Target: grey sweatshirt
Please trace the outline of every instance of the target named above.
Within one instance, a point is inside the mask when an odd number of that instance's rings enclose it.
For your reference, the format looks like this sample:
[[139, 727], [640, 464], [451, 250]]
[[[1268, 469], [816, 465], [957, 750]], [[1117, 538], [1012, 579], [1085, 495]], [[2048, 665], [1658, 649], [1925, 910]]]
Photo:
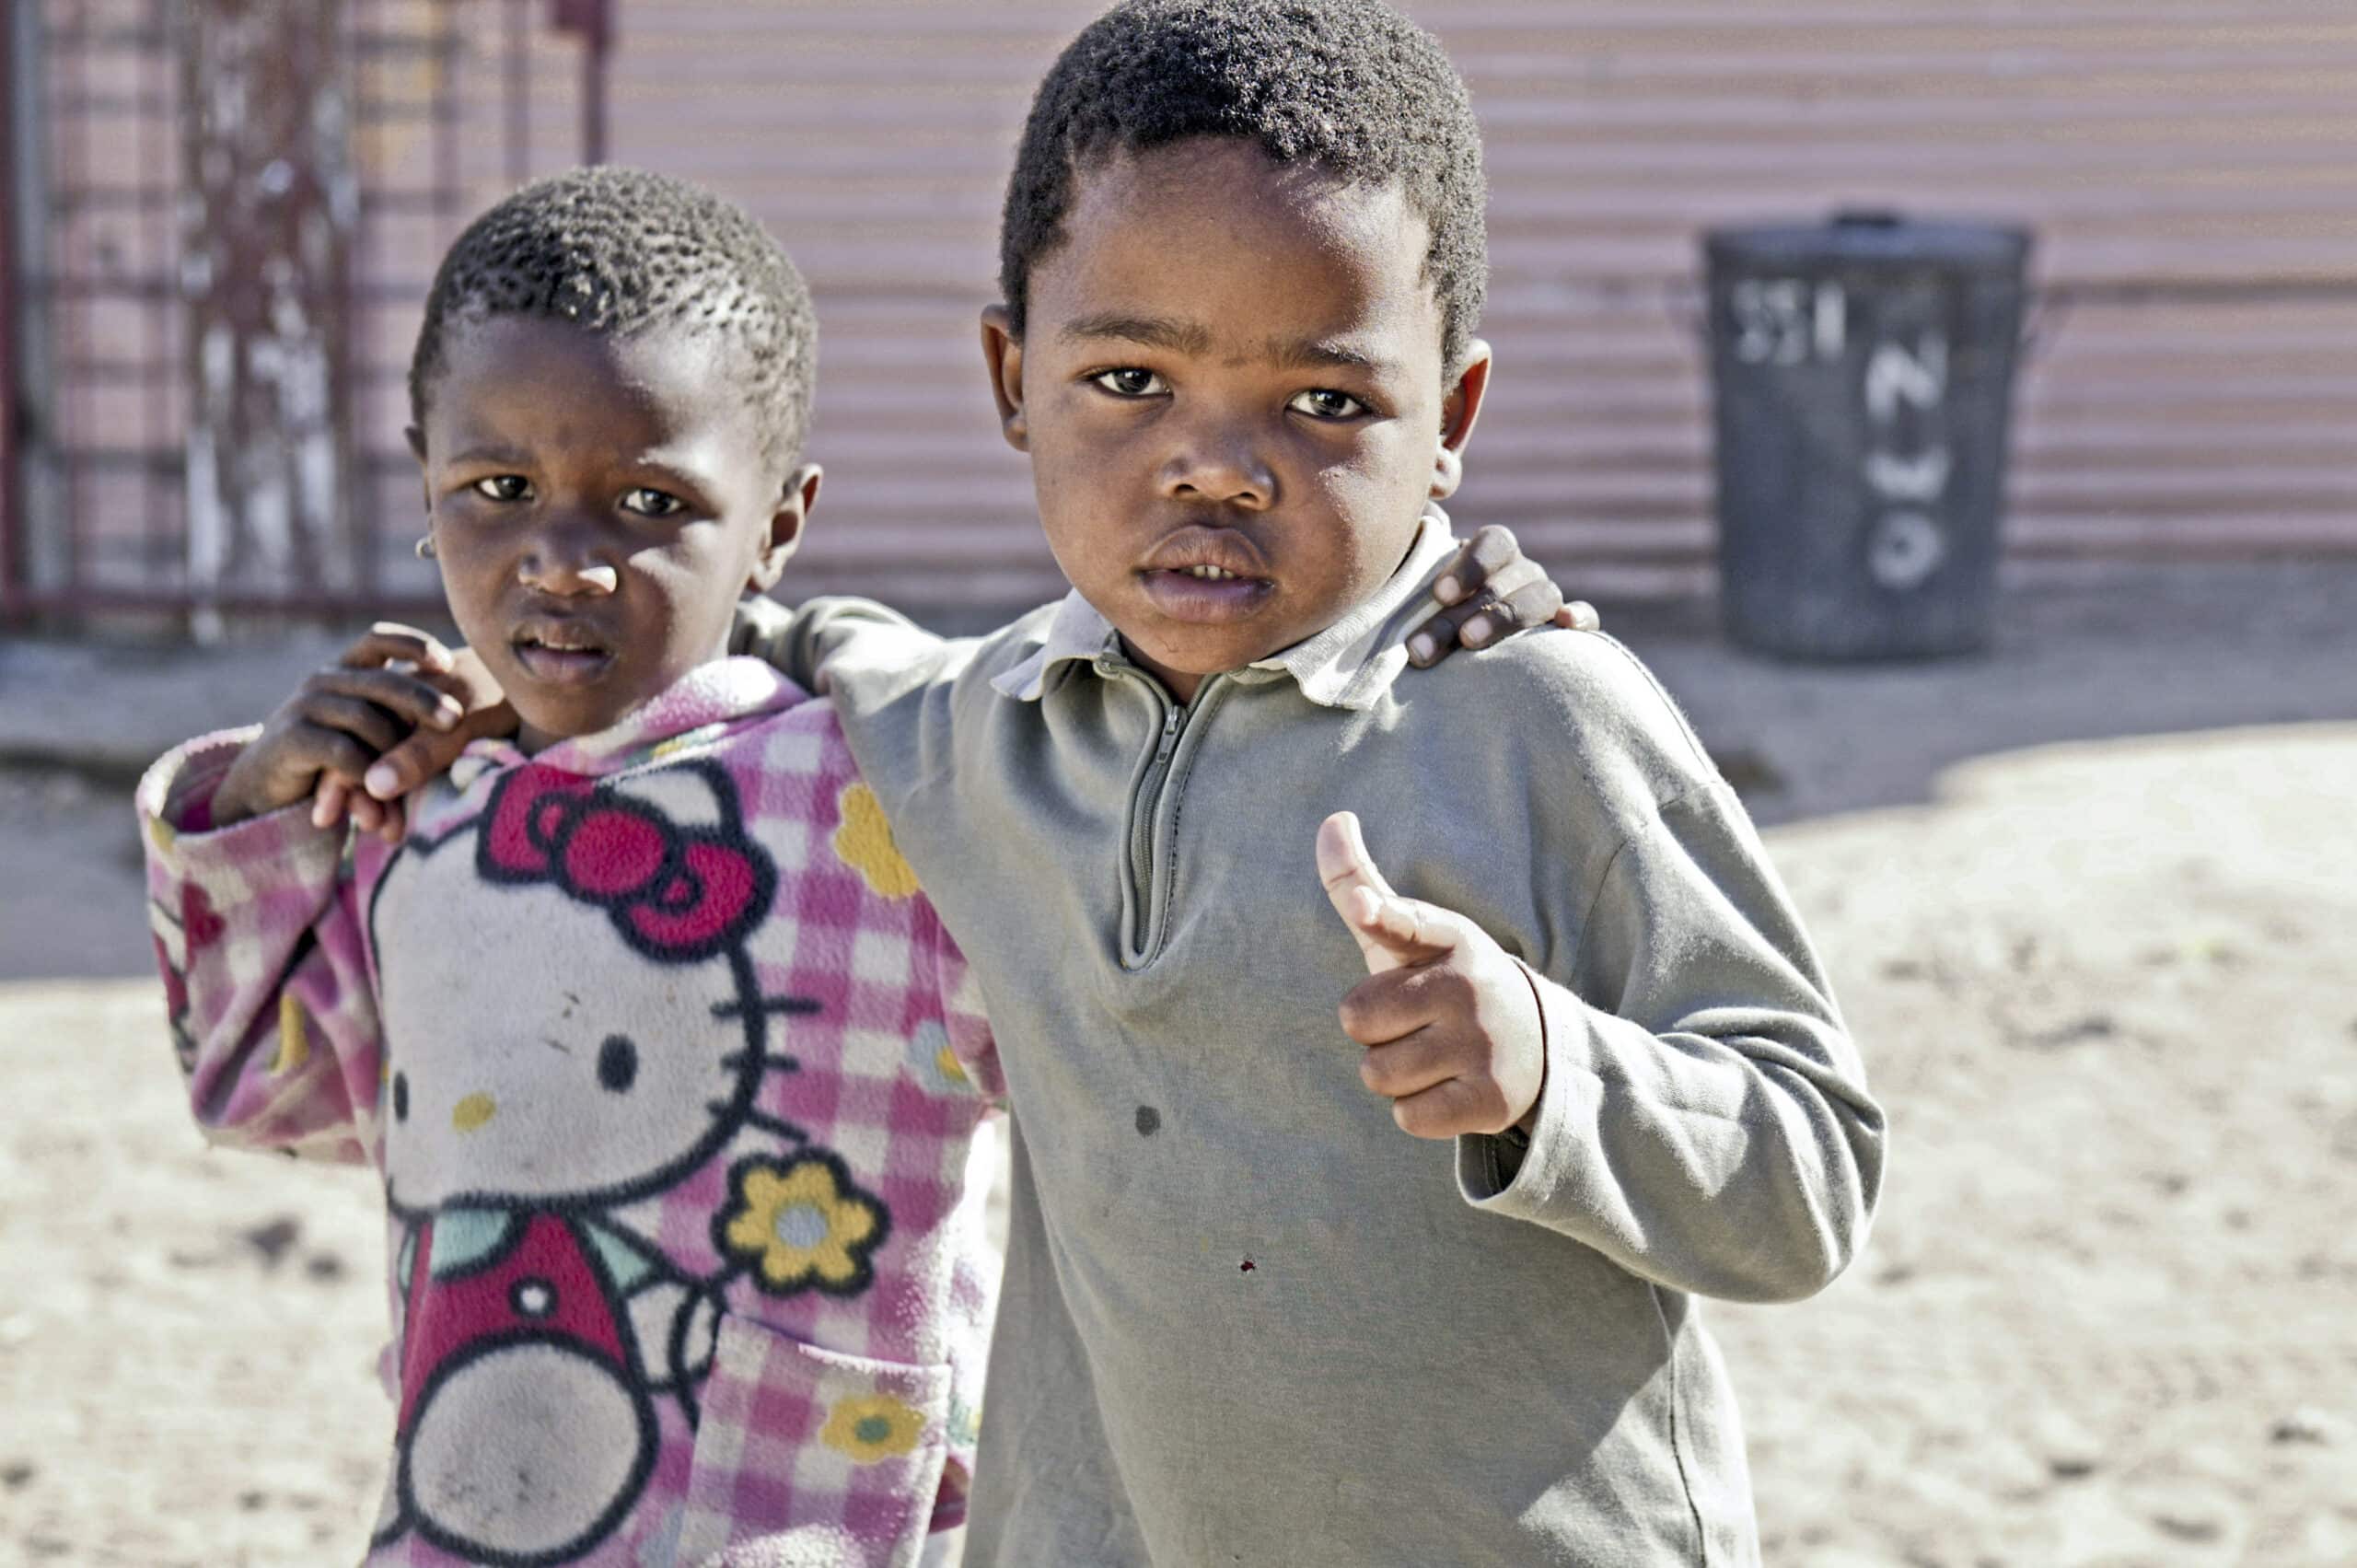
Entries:
[[[1402, 645], [1454, 541], [1435, 520], [1386, 590], [1325, 632], [1270, 660], [1208, 679], [1184, 707], [1123, 656], [1112, 630], [1077, 594], [984, 638], [945, 642], [863, 600], [819, 600], [759, 621], [749, 645], [806, 683], [825, 672], [853, 750], [912, 866], [975, 969], [996, 1035], [1013, 1111], [1013, 1231], [985, 1403], [968, 1562], [1002, 1568], [1233, 1565], [1753, 1564], [1759, 1550], [1734, 1394], [1693, 1297], [1790, 1301], [1829, 1283], [1862, 1244], [1881, 1179], [1884, 1125], [1817, 959], [1747, 819], [1670, 701], [1623, 646], [1600, 634], [1541, 631], [1416, 672]], [[1400, 891], [1465, 913], [1541, 976], [1548, 1075], [1527, 1150], [1501, 1138], [1411, 1139], [1363, 1084], [1335, 1008], [1366, 971], [1320, 886], [1313, 849], [1322, 818], [1355, 809], [1375, 859]]]

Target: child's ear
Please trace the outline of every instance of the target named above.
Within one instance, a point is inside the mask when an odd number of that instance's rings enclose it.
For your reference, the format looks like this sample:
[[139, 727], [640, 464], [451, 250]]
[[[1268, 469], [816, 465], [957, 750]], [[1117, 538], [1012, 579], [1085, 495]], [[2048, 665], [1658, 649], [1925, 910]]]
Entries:
[[1433, 499], [1444, 499], [1453, 494], [1461, 482], [1463, 470], [1463, 448], [1469, 438], [1484, 399], [1493, 362], [1492, 346], [1478, 338], [1468, 342], [1460, 367], [1444, 401], [1430, 494]]
[[1001, 303], [984, 308], [981, 319], [982, 349], [1005, 440], [1016, 450], [1028, 452], [1028, 426], [1023, 411], [1022, 367], [1023, 350], [1020, 338], [1014, 332], [1008, 309]]
[[804, 525], [818, 497], [823, 472], [817, 464], [804, 463], [788, 475], [781, 489], [778, 504], [771, 517], [767, 538], [749, 575], [745, 592], [765, 594], [777, 584], [798, 545]]

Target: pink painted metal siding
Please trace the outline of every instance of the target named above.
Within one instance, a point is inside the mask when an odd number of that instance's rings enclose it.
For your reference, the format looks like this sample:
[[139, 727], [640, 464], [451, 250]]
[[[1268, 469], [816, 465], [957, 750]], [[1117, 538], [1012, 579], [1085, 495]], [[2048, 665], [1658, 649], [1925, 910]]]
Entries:
[[[1631, 592], [1703, 584], [1712, 543], [1707, 391], [1690, 323], [1698, 230], [1720, 223], [1814, 216], [1843, 203], [2031, 223], [2058, 305], [2023, 389], [2009, 532], [2015, 562], [2357, 549], [2357, 10], [2340, 0], [2221, 5], [2212, 0], [1410, 0], [1465, 71], [1489, 137], [1494, 275], [1486, 323], [1501, 368], [1470, 456], [1459, 517], [1510, 522], [1569, 582]], [[799, 580], [926, 603], [1038, 600], [1060, 587], [1028, 511], [1025, 466], [999, 442], [976, 348], [975, 313], [994, 293], [996, 215], [1015, 135], [1039, 71], [1096, 7], [1084, 0], [811, 0], [804, 4], [622, 0], [611, 75], [612, 156], [709, 180], [753, 206], [796, 254], [818, 293], [825, 344], [814, 454], [830, 474]]]

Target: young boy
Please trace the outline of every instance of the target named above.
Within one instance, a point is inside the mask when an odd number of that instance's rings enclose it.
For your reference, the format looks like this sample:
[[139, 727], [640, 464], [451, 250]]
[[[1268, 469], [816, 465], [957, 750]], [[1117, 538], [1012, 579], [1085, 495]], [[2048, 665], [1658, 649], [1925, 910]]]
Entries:
[[[1666, 695], [1608, 638], [1534, 633], [1403, 680], [1404, 639], [1452, 542], [1428, 506], [1451, 493], [1490, 380], [1491, 351], [1473, 336], [1486, 276], [1480, 139], [1461, 85], [1435, 41], [1374, 0], [1132, 0], [1086, 29], [1046, 74], [1021, 144], [1004, 213], [1002, 305], [984, 314], [984, 354], [1007, 440], [1031, 459], [1043, 526], [1074, 593], [979, 643], [936, 644], [870, 606], [807, 605], [766, 643], [787, 668], [830, 684], [853, 749], [987, 996], [1013, 1107], [1013, 1224], [969, 1557], [990, 1564], [1747, 1564], [1757, 1534], [1733, 1392], [1693, 1297], [1789, 1301], [1830, 1282], [1862, 1244], [1881, 1180], [1884, 1125], [1814, 953], [1742, 810]], [[1390, 894], [1341, 811], [1355, 812], [1409, 901]]]
[[776, 583], [819, 487], [800, 452], [816, 358], [810, 299], [790, 261], [745, 214], [692, 186], [624, 169], [592, 169], [524, 189], [474, 223], [442, 262], [412, 364], [412, 393], [430, 532], [452, 614], [523, 720], [517, 745], [484, 740], [412, 807], [400, 847], [318, 825], [300, 807], [328, 773], [354, 780], [408, 724], [458, 723], [449, 654], [421, 633], [380, 626], [259, 727], [196, 739], [163, 759], [140, 785], [158, 947], [196, 1116], [217, 1141], [377, 1165], [389, 1209], [395, 1445], [370, 1564], [858, 1563], [905, 1568], [939, 1551], [962, 1514], [991, 1281], [968, 1150], [997, 1078], [986, 1027], [959, 993], [963, 968], [846, 753], [833, 713], [758, 661], [722, 657], [738, 596]]

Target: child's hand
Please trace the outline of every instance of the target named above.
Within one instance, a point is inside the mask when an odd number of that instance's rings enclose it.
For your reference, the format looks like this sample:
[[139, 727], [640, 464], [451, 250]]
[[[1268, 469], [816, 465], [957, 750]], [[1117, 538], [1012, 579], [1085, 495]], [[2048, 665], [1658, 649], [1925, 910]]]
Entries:
[[377, 759], [357, 787], [334, 775], [322, 775], [315, 794], [313, 820], [327, 827], [346, 814], [363, 831], [376, 831], [389, 842], [399, 842], [405, 829], [405, 797], [410, 791], [443, 772], [475, 738], [513, 735], [518, 718], [480, 657], [471, 648], [462, 646], [448, 655], [448, 668], [442, 683], [464, 707], [463, 716], [448, 729], [416, 726]]
[[[447, 732], [458, 725], [465, 710], [450, 679], [451, 655], [427, 633], [389, 622], [379, 622], [344, 652], [338, 663], [316, 672], [265, 722], [261, 735], [243, 749], [225, 775], [212, 801], [212, 821], [218, 828], [305, 800], [326, 779], [355, 789], [373, 761], [413, 726]], [[315, 807], [312, 819], [323, 827], [332, 822]]]
[[401, 804], [409, 793], [447, 770], [470, 744], [488, 736], [515, 736], [517, 714], [474, 648], [461, 648], [451, 656], [446, 685], [467, 711], [452, 727], [417, 726], [389, 747], [355, 785], [327, 780], [320, 787], [320, 811], [345, 807], [364, 832], [371, 828], [370, 814], [382, 814], [384, 837], [392, 841], [401, 838]]
[[1421, 668], [1439, 662], [1459, 646], [1480, 649], [1506, 633], [1550, 624], [1570, 630], [1596, 631], [1602, 625], [1597, 612], [1586, 601], [1567, 601], [1538, 564], [1524, 556], [1511, 530], [1491, 524], [1477, 530], [1434, 582], [1433, 592], [1444, 608], [1416, 629], [1408, 639], [1411, 662]]
[[1371, 861], [1354, 813], [1338, 811], [1321, 823], [1316, 846], [1318, 869], [1329, 898], [1360, 946], [1371, 976], [1344, 997], [1340, 1009], [1344, 1032], [1367, 1049], [1360, 1074], [1369, 1088], [1392, 1099], [1395, 1122], [1412, 1135], [1434, 1139], [1528, 1127], [1545, 1076], [1544, 1036], [1536, 994], [1524, 970], [1477, 924], [1452, 911], [1397, 895]]

